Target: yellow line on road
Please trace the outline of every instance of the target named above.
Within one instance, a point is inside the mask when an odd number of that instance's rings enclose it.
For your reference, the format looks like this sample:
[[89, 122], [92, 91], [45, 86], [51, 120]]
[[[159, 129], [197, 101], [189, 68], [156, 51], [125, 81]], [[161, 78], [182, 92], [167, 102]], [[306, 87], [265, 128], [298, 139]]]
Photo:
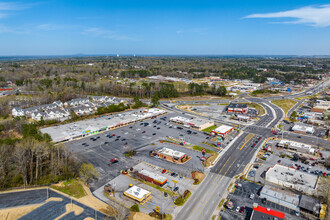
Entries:
[[[228, 161], [229, 161], [230, 157], [229, 157], [221, 169], [218, 173], [214, 178], [212, 182], [211, 181], [211, 185], [219, 175], [225, 166]], [[195, 206], [191, 213], [193, 213], [196, 208], [196, 206]], [[199, 201], [199, 203], [202, 199], [202, 196]]]
[[[216, 188], [222, 180], [230, 169], [234, 163], [237, 159], [236, 158], [228, 168], [224, 175], [223, 175], [219, 181], [216, 185]], [[212, 197], [213, 196], [209, 197], [209, 198], [206, 202], [202, 209], [200, 211], [198, 215], [198, 217], [199, 217], [201, 213], [204, 209], [207, 204]]]
[[[246, 138], [245, 138], [245, 143], [241, 146], [240, 150], [242, 150], [245, 145], [255, 136], [254, 134], [250, 134], [246, 136]], [[250, 135], [250, 137], [249, 136]], [[249, 138], [248, 137], [249, 137]], [[248, 139], [247, 138], [248, 138]]]

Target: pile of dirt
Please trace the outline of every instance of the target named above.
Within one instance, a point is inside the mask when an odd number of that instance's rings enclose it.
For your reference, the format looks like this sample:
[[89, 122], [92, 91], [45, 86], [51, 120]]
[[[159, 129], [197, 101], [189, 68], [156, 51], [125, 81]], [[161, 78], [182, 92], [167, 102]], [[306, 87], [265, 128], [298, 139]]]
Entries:
[[195, 181], [196, 183], [199, 182], [199, 183], [202, 182], [205, 177], [205, 174], [201, 172], [195, 171], [192, 172], [192, 177]]
[[131, 212], [130, 217], [129, 215], [128, 220], [156, 220], [156, 218], [150, 216], [144, 213], [140, 212]]

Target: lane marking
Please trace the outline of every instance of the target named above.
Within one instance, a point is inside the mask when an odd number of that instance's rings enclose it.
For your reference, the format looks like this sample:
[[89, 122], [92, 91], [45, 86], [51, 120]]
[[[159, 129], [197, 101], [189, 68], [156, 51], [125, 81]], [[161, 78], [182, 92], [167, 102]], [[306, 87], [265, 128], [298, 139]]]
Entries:
[[[212, 182], [211, 183], [212, 185], [213, 183], [218, 177], [220, 173], [223, 169], [228, 161], [229, 161], [230, 157], [229, 157], [221, 169], [218, 173], [214, 178]], [[195, 206], [191, 213], [193, 213], [197, 206]], [[198, 202], [198, 203], [201, 202], [201, 201], [203, 197], [201, 197]], [[189, 214], [188, 218], [190, 216]]]
[[[215, 188], [217, 188], [220, 183], [225, 176], [232, 166], [236, 161], [237, 160], [236, 158], [228, 168], [224, 175], [222, 175], [221, 179], [220, 179]], [[202, 209], [200, 211], [198, 215], [198, 217], [199, 217], [201, 213], [204, 209], [207, 204], [212, 197], [213, 199], [213, 196], [212, 196], [210, 197], [209, 197]]]
[[[245, 143], [241, 146], [240, 150], [242, 150], [245, 145], [256, 135], [254, 134], [251, 134], [247, 135], [245, 138]], [[246, 139], [249, 135], [251, 136], [247, 139], [249, 140]]]

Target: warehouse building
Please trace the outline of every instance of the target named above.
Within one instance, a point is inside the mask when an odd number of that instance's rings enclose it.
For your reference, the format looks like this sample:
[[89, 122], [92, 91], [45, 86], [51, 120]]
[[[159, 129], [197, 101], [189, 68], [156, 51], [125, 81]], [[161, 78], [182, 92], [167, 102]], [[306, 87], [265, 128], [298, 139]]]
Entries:
[[278, 164], [275, 164], [275, 165], [267, 170], [265, 179], [269, 182], [275, 184], [286, 187], [295, 189], [298, 191], [310, 194], [315, 194], [318, 178], [318, 176], [304, 172], [299, 171], [293, 168], [292, 168]]
[[291, 150], [292, 150], [303, 153], [314, 154], [315, 152], [315, 148], [312, 147], [312, 145], [310, 145], [293, 141], [285, 140], [281, 140], [281, 141], [277, 143], [277, 146], [290, 149]]
[[147, 119], [165, 114], [167, 112], [161, 109], [155, 108], [150, 109], [145, 109], [130, 111], [114, 115], [100, 116], [93, 119], [83, 120], [85, 121], [79, 121], [72, 123], [40, 129], [41, 133], [47, 133], [51, 136], [52, 140], [56, 143], [61, 142], [72, 140], [77, 138], [92, 135], [106, 130], [110, 130], [114, 129]]
[[233, 113], [246, 114], [248, 110], [247, 104], [231, 103], [227, 106], [227, 113]]
[[260, 192], [260, 197], [263, 198], [267, 199], [269, 201], [276, 203], [280, 205], [285, 206], [293, 210], [299, 211], [299, 206], [298, 208], [299, 200], [299, 195], [296, 194], [273, 186], [265, 185]]
[[137, 176], [142, 179], [149, 182], [157, 185], [162, 186], [167, 182], [167, 178], [158, 174], [151, 172], [147, 170], [142, 170], [137, 172]]
[[215, 134], [220, 135], [224, 137], [225, 136], [229, 133], [235, 128], [230, 126], [224, 125], [222, 125], [220, 126], [211, 132], [213, 132]]
[[148, 191], [144, 189], [134, 185], [124, 192], [124, 195], [140, 203], [141, 204], [143, 204], [150, 199], [151, 199], [151, 192]]

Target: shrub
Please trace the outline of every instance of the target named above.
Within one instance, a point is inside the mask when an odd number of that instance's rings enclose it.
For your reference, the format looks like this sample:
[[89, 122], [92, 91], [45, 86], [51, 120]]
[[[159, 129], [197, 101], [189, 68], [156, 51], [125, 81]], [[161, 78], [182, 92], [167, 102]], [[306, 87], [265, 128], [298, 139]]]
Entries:
[[130, 211], [135, 212], [139, 212], [140, 211], [139, 206], [138, 204], [135, 204], [130, 207]]

